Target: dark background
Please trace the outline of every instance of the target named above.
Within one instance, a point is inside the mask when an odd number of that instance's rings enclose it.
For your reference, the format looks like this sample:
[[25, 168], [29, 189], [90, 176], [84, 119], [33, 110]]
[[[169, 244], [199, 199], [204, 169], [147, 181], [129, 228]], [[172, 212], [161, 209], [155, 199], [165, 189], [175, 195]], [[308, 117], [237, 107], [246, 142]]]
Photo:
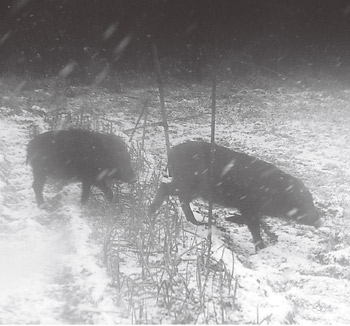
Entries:
[[108, 73], [125, 72], [146, 73], [153, 69], [150, 43], [156, 42], [163, 68], [176, 76], [188, 76], [199, 80], [206, 77], [208, 69], [212, 65], [241, 74], [253, 66], [285, 73], [306, 70], [317, 76], [325, 73], [350, 82], [350, 1], [344, 0], [128, 0], [0, 0], [0, 73], [9, 72], [19, 74], [35, 74], [41, 76], [58, 75], [64, 67], [72, 67], [66, 75], [86, 82], [93, 70], [108, 68]]

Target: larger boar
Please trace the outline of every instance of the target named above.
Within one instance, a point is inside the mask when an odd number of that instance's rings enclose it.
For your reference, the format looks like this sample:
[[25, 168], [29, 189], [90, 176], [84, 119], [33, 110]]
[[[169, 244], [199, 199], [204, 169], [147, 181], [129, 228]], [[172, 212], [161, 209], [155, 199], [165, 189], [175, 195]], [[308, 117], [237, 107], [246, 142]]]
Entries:
[[51, 131], [35, 136], [29, 144], [27, 148], [27, 161], [32, 167], [34, 180], [33, 185], [37, 203], [40, 207], [44, 202], [43, 191], [47, 176], [62, 180], [72, 181], [76, 180], [82, 182], [82, 190], [81, 203], [88, 201], [91, 186], [98, 186], [110, 201], [113, 197], [113, 191], [107, 186], [106, 181], [110, 179], [116, 179], [121, 181], [130, 183], [135, 181], [135, 175], [131, 165], [130, 156], [125, 143], [120, 137], [110, 134], [104, 134], [78, 129], [72, 129], [68, 130]]
[[319, 227], [320, 219], [314, 205], [312, 196], [302, 181], [282, 171], [274, 165], [243, 153], [233, 151], [222, 146], [214, 145], [213, 150], [213, 158], [212, 177], [209, 181], [210, 156], [211, 144], [204, 142], [190, 141], [173, 147], [169, 154], [168, 167], [173, 180], [169, 183], [161, 183], [156, 196], [149, 209], [150, 214], [155, 212], [163, 202], [166, 196], [173, 195], [178, 196], [184, 213], [188, 221], [198, 225], [203, 223], [197, 222], [189, 205], [194, 198], [199, 197], [205, 200], [210, 200], [211, 195], [213, 203], [226, 207], [235, 208], [239, 210], [252, 235], [256, 249], [265, 248], [260, 232], [260, 220], [262, 216], [286, 217], [295, 220], [299, 223]]

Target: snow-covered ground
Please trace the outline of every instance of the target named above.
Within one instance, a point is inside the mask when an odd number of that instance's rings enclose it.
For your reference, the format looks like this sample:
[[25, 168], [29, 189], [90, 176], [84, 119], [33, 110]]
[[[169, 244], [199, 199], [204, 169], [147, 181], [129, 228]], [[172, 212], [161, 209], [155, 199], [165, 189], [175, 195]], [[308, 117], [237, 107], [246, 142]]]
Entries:
[[[250, 234], [245, 226], [232, 225], [224, 221], [225, 210], [217, 210], [219, 228], [214, 227], [212, 255], [217, 262], [222, 261], [237, 283], [236, 294], [225, 295], [225, 300], [231, 297], [234, 304], [225, 301], [225, 321], [233, 323], [298, 324], [350, 324], [350, 238], [348, 232], [350, 225], [350, 135], [348, 128], [350, 121], [347, 104], [350, 100], [350, 92], [340, 91], [336, 95], [320, 92], [276, 95], [272, 97], [259, 95], [260, 106], [241, 101], [233, 105], [234, 98], [218, 102], [217, 140], [220, 144], [247, 152], [277, 165], [286, 171], [302, 179], [312, 192], [323, 219], [323, 225], [318, 231], [311, 227], [291, 224], [277, 219], [266, 219], [279, 239], [274, 244], [267, 239], [268, 247], [255, 254]], [[8, 108], [0, 108], [0, 137], [0, 323], [43, 323], [48, 324], [95, 323], [136, 323], [129, 305], [111, 284], [113, 279], [103, 262], [103, 245], [85, 208], [79, 204], [79, 190], [76, 186], [52, 212], [37, 209], [34, 197], [30, 167], [26, 165], [26, 145], [30, 138], [30, 126], [37, 117], [35, 113], [24, 110], [19, 115], [7, 114]], [[209, 139], [210, 116], [204, 115], [196, 120], [173, 121], [169, 124], [173, 144], [195, 138]], [[187, 116], [194, 107], [200, 114], [205, 96], [184, 94], [180, 91], [169, 94], [170, 117]], [[164, 144], [161, 127], [148, 127], [145, 141], [146, 147], [155, 162], [164, 158]], [[93, 98], [107, 104], [119, 100], [119, 113], [106, 110], [110, 116], [124, 120], [124, 129], [136, 122], [137, 116], [127, 112], [128, 106], [133, 107], [126, 96], [108, 101], [100, 94]], [[159, 307], [155, 298], [142, 298], [148, 314], [147, 323], [172, 322], [176, 319]], [[199, 314], [195, 320], [199, 323], [220, 321], [210, 304], [214, 307], [219, 301], [220, 295], [218, 287], [208, 301], [206, 314]], [[137, 255], [130, 252], [126, 259], [120, 261], [120, 268], [125, 276], [137, 273]], [[207, 238], [207, 230], [203, 227], [196, 228], [186, 224], [186, 228], [197, 235], [198, 240]], [[179, 271], [193, 267], [192, 275], [196, 274], [195, 264], [188, 263], [185, 268], [180, 264]], [[70, 105], [75, 106], [79, 98], [72, 98]], [[138, 130], [135, 137], [142, 137], [142, 130]], [[199, 202], [197, 209], [202, 211], [203, 205]], [[248, 94], [247, 99], [251, 100], [253, 94]], [[211, 308], [212, 316], [207, 317]]]

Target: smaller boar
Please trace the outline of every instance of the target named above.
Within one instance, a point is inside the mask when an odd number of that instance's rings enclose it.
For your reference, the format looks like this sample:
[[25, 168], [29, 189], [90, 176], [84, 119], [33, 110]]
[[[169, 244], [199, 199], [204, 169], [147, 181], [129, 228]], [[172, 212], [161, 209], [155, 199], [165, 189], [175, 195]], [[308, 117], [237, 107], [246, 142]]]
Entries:
[[243, 153], [233, 151], [222, 146], [214, 145], [213, 152], [213, 160], [212, 177], [209, 181], [209, 175], [211, 143], [190, 141], [173, 147], [169, 154], [168, 168], [173, 180], [169, 183], [162, 183], [157, 192], [156, 196], [149, 208], [149, 214], [155, 213], [167, 196], [172, 195], [178, 196], [182, 208], [187, 220], [197, 225], [205, 224], [196, 220], [190, 207], [190, 202], [198, 197], [209, 201], [211, 196], [214, 204], [238, 209], [241, 214], [240, 220], [245, 222], [251, 232], [256, 249], [261, 249], [265, 247], [260, 232], [260, 220], [262, 216], [283, 217], [296, 220], [298, 223], [320, 227], [320, 218], [314, 206], [312, 195], [300, 180], [282, 171], [273, 165]]
[[27, 161], [32, 167], [34, 180], [33, 186], [38, 206], [44, 204], [43, 192], [46, 178], [50, 177], [61, 180], [82, 182], [82, 191], [81, 202], [85, 203], [89, 198], [91, 186], [96, 186], [102, 190], [108, 200], [112, 200], [113, 196], [112, 190], [107, 186], [106, 181], [111, 179], [115, 179], [124, 182], [132, 183], [136, 180], [134, 172], [131, 165], [130, 156], [125, 143], [121, 138], [112, 134], [103, 134], [86, 130], [78, 129], [72, 129], [68, 130], [50, 131], [34, 137], [27, 147]]

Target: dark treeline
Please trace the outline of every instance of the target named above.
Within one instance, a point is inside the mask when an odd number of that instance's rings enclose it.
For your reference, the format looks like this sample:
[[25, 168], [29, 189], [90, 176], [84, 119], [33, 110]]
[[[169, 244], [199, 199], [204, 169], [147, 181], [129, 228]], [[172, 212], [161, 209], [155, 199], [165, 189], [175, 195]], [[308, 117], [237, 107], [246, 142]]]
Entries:
[[226, 60], [245, 61], [258, 66], [263, 66], [280, 71], [289, 71], [298, 67], [309, 67], [316, 72], [323, 68], [335, 73], [346, 72], [350, 64], [350, 2], [346, 0], [295, 0], [291, 1], [269, 0], [22, 0], [14, 1], [2, 0], [0, 4], [0, 71], [11, 71], [17, 73], [34, 73], [50, 75], [56, 74], [69, 63], [75, 63], [75, 73], [84, 75], [85, 67], [101, 64], [108, 65], [112, 71], [120, 70], [147, 71], [152, 68], [150, 41], [155, 41], [159, 50], [160, 58], [169, 66], [177, 67], [179, 71], [200, 76], [209, 63], [219, 63]]

